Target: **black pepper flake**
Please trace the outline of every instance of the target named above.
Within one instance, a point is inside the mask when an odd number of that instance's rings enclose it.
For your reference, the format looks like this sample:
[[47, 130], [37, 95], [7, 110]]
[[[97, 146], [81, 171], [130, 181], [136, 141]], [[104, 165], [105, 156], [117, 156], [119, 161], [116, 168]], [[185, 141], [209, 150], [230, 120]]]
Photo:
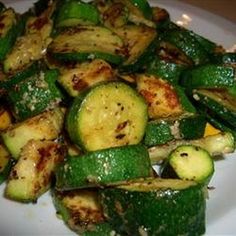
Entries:
[[188, 157], [188, 153], [180, 153], [180, 156], [183, 157]]

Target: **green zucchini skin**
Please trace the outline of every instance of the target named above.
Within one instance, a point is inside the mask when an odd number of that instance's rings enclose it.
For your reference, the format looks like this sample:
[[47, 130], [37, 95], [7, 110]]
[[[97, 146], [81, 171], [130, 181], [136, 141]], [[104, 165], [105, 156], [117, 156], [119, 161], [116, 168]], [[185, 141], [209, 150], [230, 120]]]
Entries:
[[181, 74], [186, 68], [186, 66], [182, 64], [178, 64], [174, 62], [170, 62], [166, 60], [160, 58], [156, 56], [156, 57], [151, 60], [147, 67], [146, 72], [149, 74], [153, 74], [157, 76], [167, 80], [174, 84], [178, 84], [179, 79]]
[[0, 45], [0, 60], [3, 60], [8, 52], [9, 52], [14, 44], [16, 39], [18, 35], [17, 20], [16, 14], [13, 9], [9, 8], [7, 8], [0, 13], [1, 19], [1, 24], [4, 26], [1, 28]]
[[103, 223], [96, 225], [94, 230], [90, 231], [86, 231], [83, 233], [79, 235], [83, 236], [112, 236], [110, 235], [115, 236], [119, 236], [109, 223], [105, 222], [106, 223]]
[[210, 60], [208, 54], [198, 41], [187, 31], [179, 29], [171, 29], [173, 30], [168, 30], [162, 38], [162, 41], [167, 42], [171, 44], [180, 50], [192, 61], [193, 65], [198, 65], [206, 63]]
[[75, 0], [67, 2], [66, 2], [60, 6], [60, 7], [57, 11], [56, 23], [57, 27], [68, 27], [78, 25], [78, 24], [83, 25], [97, 25], [100, 21], [100, 19], [98, 11], [93, 5], [79, 1]]
[[161, 173], [161, 177], [166, 178], [179, 178], [185, 180], [192, 180], [197, 182], [203, 184], [207, 185], [210, 181], [213, 175], [214, 171], [214, 163], [212, 158], [210, 154], [206, 150], [194, 145], [181, 145], [174, 149], [171, 153], [162, 167]]
[[45, 110], [54, 108], [62, 99], [62, 95], [59, 89], [56, 85], [56, 79], [58, 75], [58, 70], [48, 70], [46, 71], [41, 71], [34, 75], [29, 77], [13, 86], [8, 92], [7, 96], [7, 100], [11, 106], [15, 117], [19, 121], [21, 121], [39, 114]]
[[190, 100], [187, 95], [186, 90], [182, 87], [178, 85], [175, 85], [175, 89], [178, 96], [181, 104], [185, 112], [194, 113], [196, 113], [196, 109], [195, 107]]
[[19, 83], [25, 79], [32, 76], [37, 73], [38, 69], [38, 63], [34, 63], [25, 69], [18, 72], [12, 76], [7, 77], [5, 80], [0, 81], [0, 86], [5, 90], [2, 92], [7, 92], [9, 90], [15, 85]]
[[206, 64], [208, 65], [203, 65], [189, 70], [184, 72], [181, 77], [181, 85], [185, 87], [190, 91], [193, 89], [201, 88], [205, 88], [209, 89], [214, 88], [228, 88], [233, 86], [235, 82], [236, 73], [234, 68], [230, 66], [219, 65], [215, 64]]
[[144, 100], [134, 89], [122, 82], [110, 82], [106, 83], [102, 83], [85, 92], [76, 98], [69, 110], [66, 120], [66, 128], [72, 141], [86, 151], [93, 151], [106, 148], [131, 144], [138, 144], [143, 138], [148, 117], [147, 110], [147, 106]]
[[225, 53], [216, 53], [212, 56], [213, 58], [212, 57], [213, 62], [220, 64], [234, 65], [236, 62], [236, 53], [234, 52], [227, 52]]
[[144, 138], [144, 144], [149, 147], [157, 145], [161, 145], [175, 139], [184, 139], [186, 140], [202, 138], [204, 134], [206, 124], [206, 120], [204, 116], [196, 114], [190, 115], [185, 115], [175, 118], [160, 119], [153, 121], [148, 122]]
[[223, 91], [198, 89], [194, 91], [193, 98], [199, 103], [205, 106], [210, 110], [216, 114], [223, 120], [228, 123], [233, 127], [236, 127], [236, 111], [235, 107], [236, 101], [235, 97], [231, 95], [226, 91]]
[[174, 137], [171, 132], [170, 125], [166, 122], [162, 120], [158, 121], [157, 120], [155, 121], [151, 121], [147, 123], [144, 139], [144, 144], [149, 147], [153, 147], [152, 146], [164, 144], [174, 139]]
[[80, 157], [67, 157], [64, 163], [57, 168], [56, 175], [56, 188], [60, 190], [68, 190], [72, 189], [89, 187], [100, 186], [113, 185], [119, 182], [131, 179], [142, 177], [146, 177], [150, 176], [151, 172], [151, 168], [150, 161], [146, 147], [142, 145], [129, 145], [125, 146], [100, 150], [99, 151], [89, 152]]
[[[105, 213], [108, 217], [108, 220], [115, 230], [122, 235], [125, 234], [137, 236], [143, 234], [152, 236], [157, 235], [173, 236], [178, 235], [202, 235], [205, 231], [205, 195], [201, 185], [192, 185], [180, 189], [173, 187], [177, 182], [174, 180], [153, 180], [151, 179], [144, 184], [142, 180], [129, 184], [128, 187], [124, 185], [113, 188], [107, 188], [100, 190], [103, 208]], [[160, 181], [162, 187], [156, 186], [154, 183]], [[143, 185], [147, 185], [146, 189], [142, 191]], [[178, 183], [181, 185], [181, 179]], [[171, 184], [166, 184], [168, 182]]]

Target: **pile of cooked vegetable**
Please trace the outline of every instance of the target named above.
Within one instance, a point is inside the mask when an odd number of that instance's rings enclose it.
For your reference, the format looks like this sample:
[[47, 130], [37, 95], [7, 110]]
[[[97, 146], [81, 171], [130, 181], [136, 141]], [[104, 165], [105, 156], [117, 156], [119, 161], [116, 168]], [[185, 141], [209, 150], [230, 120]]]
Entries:
[[[235, 73], [236, 53], [229, 53], [221, 46], [197, 34], [174, 23], [166, 10], [156, 6], [152, 7], [146, 0], [95, 0], [88, 3], [77, 0], [38, 0], [30, 10], [20, 14], [0, 3], [0, 60], [1, 64], [0, 81], [0, 182], [6, 182], [5, 197], [20, 202], [36, 202], [39, 197], [50, 189], [56, 210], [70, 229], [81, 235], [202, 235], [205, 231], [205, 212], [207, 187], [214, 173], [214, 157], [234, 152], [236, 133], [236, 78]], [[153, 169], [153, 164], [160, 167], [158, 171]]]

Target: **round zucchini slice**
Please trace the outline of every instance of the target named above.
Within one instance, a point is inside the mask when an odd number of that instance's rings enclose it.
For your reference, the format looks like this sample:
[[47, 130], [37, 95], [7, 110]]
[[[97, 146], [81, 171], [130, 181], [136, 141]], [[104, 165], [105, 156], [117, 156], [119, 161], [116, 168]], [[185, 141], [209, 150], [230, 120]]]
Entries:
[[72, 141], [79, 146], [88, 151], [93, 151], [106, 148], [139, 143], [142, 139], [144, 134], [148, 116], [147, 113], [147, 106], [143, 98], [131, 87], [121, 82], [110, 82], [101, 84], [93, 88], [84, 96], [80, 96], [75, 99], [68, 113], [66, 124], [67, 130]]
[[182, 145], [173, 150], [168, 159], [166, 163], [164, 164], [162, 172], [162, 177], [171, 178], [175, 177], [186, 180], [192, 180], [197, 182], [202, 183], [208, 184], [214, 172], [214, 163], [212, 158], [210, 154], [204, 149], [200, 147], [192, 145]]

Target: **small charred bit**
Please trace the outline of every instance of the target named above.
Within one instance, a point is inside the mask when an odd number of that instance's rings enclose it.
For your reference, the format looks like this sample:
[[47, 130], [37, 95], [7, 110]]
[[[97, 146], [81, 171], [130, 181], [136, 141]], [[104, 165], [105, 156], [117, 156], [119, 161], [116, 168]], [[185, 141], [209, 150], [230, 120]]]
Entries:
[[9, 175], [10, 179], [19, 179], [19, 177], [17, 171], [18, 170], [13, 169], [10, 173], [10, 177]]
[[119, 132], [122, 130], [128, 125], [129, 121], [127, 120], [123, 122], [118, 124], [116, 130], [114, 131]]
[[59, 162], [61, 162], [64, 158], [65, 154], [65, 150], [64, 146], [62, 146], [58, 144], [54, 143], [56, 144], [54, 144], [44, 147], [38, 149], [38, 152], [40, 156], [39, 160], [36, 166], [36, 169], [40, 171], [42, 171], [47, 163], [49, 158], [54, 154], [58, 156], [57, 160], [54, 161]]
[[119, 134], [115, 136], [115, 138], [120, 140], [121, 139], [122, 139], [127, 135], [125, 134]]
[[29, 29], [30, 28], [37, 30], [40, 30], [44, 25], [48, 23], [48, 18], [46, 17], [38, 17], [33, 23], [29, 25]]
[[183, 157], [188, 157], [188, 153], [180, 153], [180, 156]]
[[81, 78], [77, 75], [73, 75], [72, 81], [73, 83], [73, 89], [79, 91], [80, 91], [88, 87], [90, 85], [83, 79], [79, 79]]

